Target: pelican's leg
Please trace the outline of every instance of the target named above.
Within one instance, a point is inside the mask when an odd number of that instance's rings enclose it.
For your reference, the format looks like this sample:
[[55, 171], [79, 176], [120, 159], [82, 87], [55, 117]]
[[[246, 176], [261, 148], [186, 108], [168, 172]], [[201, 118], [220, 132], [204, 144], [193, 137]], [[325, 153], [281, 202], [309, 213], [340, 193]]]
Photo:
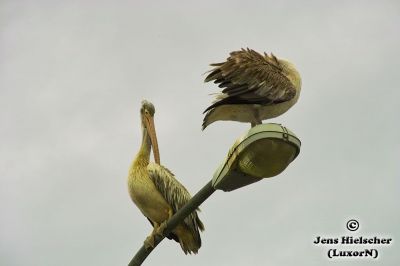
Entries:
[[262, 121], [261, 120], [257, 120], [259, 121], [251, 122], [251, 128], [256, 127], [254, 126], [258, 125], [262, 124]]
[[164, 236], [164, 230], [166, 229], [167, 225], [167, 223], [169, 220], [173, 215], [173, 210], [170, 208], [168, 211], [168, 217], [165, 221], [160, 224], [156, 231], [156, 234], [160, 236]]
[[[258, 108], [255, 108], [254, 113], [254, 119], [251, 123], [251, 127], [255, 127], [257, 125], [262, 124], [262, 120], [260, 118], [260, 113]], [[259, 105], [255, 105], [254, 107], [259, 107]]]
[[152, 233], [148, 236], [144, 242], [145, 249], [154, 248], [155, 244], [155, 236], [157, 233], [157, 231], [160, 226], [155, 222], [154, 221], [153, 229]]

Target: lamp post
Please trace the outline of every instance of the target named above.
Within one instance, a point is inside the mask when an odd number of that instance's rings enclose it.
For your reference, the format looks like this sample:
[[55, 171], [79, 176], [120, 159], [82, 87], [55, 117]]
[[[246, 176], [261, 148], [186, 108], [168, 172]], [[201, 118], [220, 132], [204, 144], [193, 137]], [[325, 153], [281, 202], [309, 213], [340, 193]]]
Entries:
[[[300, 151], [301, 142], [295, 134], [280, 124], [261, 124], [252, 128], [245, 134], [237, 140], [231, 148], [225, 160], [216, 171], [212, 179], [198, 192], [193, 196], [189, 202], [180, 209], [167, 221], [167, 225], [164, 231], [164, 235], [168, 235], [182, 220], [197, 208], [210, 196], [218, 189], [225, 191], [231, 191], [266, 178], [278, 175], [296, 158]], [[152, 251], [164, 238], [164, 236], [155, 236], [154, 248], [147, 248], [143, 245], [130, 262], [128, 266], [137, 266], [142, 264], [143, 262]]]

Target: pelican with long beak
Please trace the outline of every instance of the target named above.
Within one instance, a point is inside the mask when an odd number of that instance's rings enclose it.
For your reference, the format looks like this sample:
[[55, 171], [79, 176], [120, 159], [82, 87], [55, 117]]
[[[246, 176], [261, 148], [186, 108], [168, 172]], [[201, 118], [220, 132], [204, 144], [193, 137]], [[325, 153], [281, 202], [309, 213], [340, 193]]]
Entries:
[[[146, 247], [154, 247], [154, 238], [156, 234], [163, 235], [167, 220], [190, 200], [191, 196], [184, 186], [179, 182], [169, 170], [160, 164], [160, 158], [154, 122], [154, 117], [155, 109], [153, 104], [144, 99], [140, 111], [142, 131], [142, 144], [130, 168], [128, 178], [128, 185], [130, 197], [143, 214], [150, 222], [153, 226], [153, 230], [150, 236], [146, 239], [144, 243]], [[181, 247], [185, 254], [197, 253], [201, 245], [200, 231], [204, 231], [204, 226], [197, 215], [197, 211], [194, 211], [170, 233], [166, 237], [179, 242]], [[155, 163], [150, 163], [150, 155], [152, 147], [154, 156]]]

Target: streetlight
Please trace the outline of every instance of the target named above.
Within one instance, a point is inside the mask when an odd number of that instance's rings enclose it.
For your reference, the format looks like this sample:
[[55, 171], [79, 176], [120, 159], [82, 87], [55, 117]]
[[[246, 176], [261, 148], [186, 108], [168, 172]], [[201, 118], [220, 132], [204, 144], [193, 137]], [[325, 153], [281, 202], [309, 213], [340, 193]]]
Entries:
[[[247, 185], [279, 174], [297, 157], [300, 151], [301, 142], [292, 131], [279, 124], [273, 124], [271, 123], [258, 125], [252, 128], [245, 134], [236, 141], [229, 151], [225, 160], [217, 170], [214, 175], [212, 180], [207, 183], [202, 189], [191, 198], [192, 199], [170, 218], [164, 231], [164, 235], [168, 235], [183, 219], [197, 208], [216, 190], [231, 191]], [[141, 265], [154, 248], [145, 249], [144, 244], [136, 254], [129, 264], [129, 266], [136, 266]], [[155, 238], [154, 247], [156, 247], [165, 238], [157, 235]]]
[[262, 124], [252, 128], [244, 135], [236, 141], [230, 150], [226, 159], [217, 170], [214, 175], [212, 182], [214, 188], [226, 191], [231, 191], [244, 186], [261, 180], [265, 178], [276, 176], [280, 173], [296, 158], [300, 151], [301, 142], [295, 134], [280, 124], [274, 124]]

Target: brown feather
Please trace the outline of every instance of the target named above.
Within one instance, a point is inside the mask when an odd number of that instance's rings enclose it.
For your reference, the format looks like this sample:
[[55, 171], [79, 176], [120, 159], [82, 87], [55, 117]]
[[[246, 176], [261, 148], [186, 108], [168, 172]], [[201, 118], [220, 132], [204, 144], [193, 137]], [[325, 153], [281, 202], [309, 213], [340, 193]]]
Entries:
[[222, 104], [271, 104], [288, 101], [294, 97], [296, 93], [296, 89], [289, 79], [284, 75], [282, 66], [277, 58], [271, 52], [271, 56], [265, 53], [264, 56], [249, 48], [245, 49], [242, 48], [240, 51], [233, 51], [224, 63], [213, 64], [215, 67], [210, 74], [206, 77], [205, 82], [213, 81], [223, 89], [219, 100], [215, 102], [204, 111], [204, 113]]

